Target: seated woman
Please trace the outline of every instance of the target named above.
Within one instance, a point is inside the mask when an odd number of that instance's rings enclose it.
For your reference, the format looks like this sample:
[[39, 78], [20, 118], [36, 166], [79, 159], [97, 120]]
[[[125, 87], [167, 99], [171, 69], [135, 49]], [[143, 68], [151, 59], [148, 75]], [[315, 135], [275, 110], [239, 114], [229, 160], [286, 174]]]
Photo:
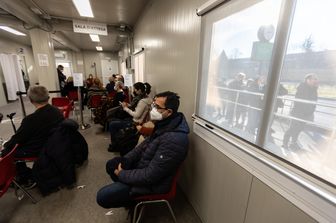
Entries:
[[85, 84], [86, 88], [88, 89], [93, 85], [94, 79], [92, 74], [89, 74], [89, 77], [86, 79]]
[[[152, 101], [153, 100], [147, 96], [146, 92], [146, 88], [144, 84], [140, 82], [138, 82], [133, 85], [134, 89], [134, 93], [135, 95], [134, 99], [138, 101], [133, 111], [131, 108], [133, 107], [129, 106], [125, 101], [121, 105], [123, 109], [123, 110], [129, 114], [131, 118], [127, 118], [122, 120], [120, 119], [114, 119], [110, 122], [109, 126], [109, 130], [111, 134], [111, 139], [112, 143], [109, 147], [109, 151], [113, 151], [115, 146], [113, 145], [114, 141], [114, 137], [117, 132], [121, 129], [135, 125], [141, 124], [145, 121], [147, 116], [149, 112]], [[131, 104], [134, 104], [133, 100]]]
[[88, 90], [88, 99], [87, 104], [88, 108], [90, 108], [92, 96], [95, 95], [102, 95], [100, 96], [106, 95], [106, 93], [99, 78], [94, 78], [93, 83], [93, 84]]
[[116, 75], [114, 74], [110, 77], [109, 78], [109, 83], [106, 84], [105, 88], [107, 91], [109, 95], [115, 93], [115, 88], [114, 90], [116, 80], [114, 79], [116, 79]]
[[94, 121], [95, 124], [99, 124], [98, 123], [104, 126], [104, 128], [107, 120], [107, 114], [109, 109], [117, 107], [121, 104], [120, 103], [124, 101], [125, 97], [123, 90], [123, 84], [121, 81], [117, 81], [114, 88], [115, 92], [116, 92], [113, 98], [109, 97], [106, 98], [106, 100], [103, 100], [101, 106], [98, 107], [94, 113], [95, 116]]
[[72, 91], [77, 91], [77, 87], [74, 86], [73, 77], [71, 76], [70, 75], [67, 79], [64, 87], [63, 90], [66, 96], [68, 96], [69, 92]]

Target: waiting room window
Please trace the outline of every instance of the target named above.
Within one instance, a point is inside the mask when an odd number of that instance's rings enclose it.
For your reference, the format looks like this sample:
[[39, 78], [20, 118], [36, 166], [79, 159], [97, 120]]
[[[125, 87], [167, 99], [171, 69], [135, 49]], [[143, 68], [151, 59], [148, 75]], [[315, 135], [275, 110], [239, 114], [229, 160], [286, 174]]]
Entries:
[[[298, 0], [295, 6], [295, 12], [290, 16], [291, 25], [285, 26], [290, 35], [288, 41], [277, 43], [279, 32], [278, 27], [285, 14], [281, 13], [284, 1], [274, 0], [262, 1], [236, 1], [225, 4], [204, 16], [202, 27], [203, 36], [202, 49], [202, 56], [198, 94], [197, 116], [256, 145], [260, 148], [306, 171], [331, 185], [336, 186], [336, 145], [335, 141], [336, 93], [336, 32], [332, 25], [336, 20], [336, 1], [328, 0], [322, 2], [311, 0]], [[272, 101], [271, 110], [265, 110], [269, 93], [276, 90], [276, 95]], [[285, 53], [283, 58], [276, 58], [273, 50], [276, 43]], [[272, 73], [272, 68], [274, 61], [283, 61], [279, 73]], [[268, 83], [273, 75], [279, 78], [275, 84]], [[260, 132], [268, 132], [264, 140], [260, 140]]]

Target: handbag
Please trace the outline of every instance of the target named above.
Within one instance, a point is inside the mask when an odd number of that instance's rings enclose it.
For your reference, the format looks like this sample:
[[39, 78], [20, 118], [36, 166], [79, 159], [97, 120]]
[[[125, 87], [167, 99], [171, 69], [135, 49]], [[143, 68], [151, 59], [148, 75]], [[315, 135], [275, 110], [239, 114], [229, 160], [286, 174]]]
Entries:
[[113, 147], [114, 151], [119, 151], [121, 156], [123, 156], [133, 149], [137, 145], [140, 135], [135, 125], [130, 126], [132, 127], [127, 127], [119, 130], [115, 135], [113, 141]]

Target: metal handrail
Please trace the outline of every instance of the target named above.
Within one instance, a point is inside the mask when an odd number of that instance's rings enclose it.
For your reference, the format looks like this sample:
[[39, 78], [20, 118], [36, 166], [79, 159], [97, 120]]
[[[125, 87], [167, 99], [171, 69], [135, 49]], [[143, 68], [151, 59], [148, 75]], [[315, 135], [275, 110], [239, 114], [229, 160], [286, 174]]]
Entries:
[[[234, 104], [234, 114], [237, 106], [240, 106], [256, 110], [263, 110], [262, 108], [258, 108], [250, 105], [251, 104], [243, 104], [238, 102], [238, 100], [241, 94], [248, 95], [253, 95], [257, 96], [264, 97], [264, 93], [255, 92], [246, 90], [246, 89], [243, 90], [233, 89], [225, 87], [219, 87], [217, 86], [213, 88], [216, 88], [222, 90], [233, 92], [236, 92], [235, 100], [231, 100], [228, 98], [221, 98], [218, 100], [228, 103]], [[299, 102], [303, 103], [316, 105], [324, 107], [336, 109], [336, 105], [330, 103], [307, 100], [301, 99], [285, 96], [278, 96], [275, 98], [282, 100], [290, 101], [292, 105], [294, 101], [295, 102]], [[303, 119], [290, 115], [291, 114], [285, 115], [274, 111], [274, 115], [279, 116], [277, 117], [287, 118], [287, 119], [300, 121], [317, 127], [320, 127], [327, 130], [336, 131], [336, 127], [332, 127], [324, 125], [322, 125], [313, 121], [311, 121]], [[328, 115], [332, 115], [333, 114], [325, 112], [319, 111], [314, 111], [316, 112]]]

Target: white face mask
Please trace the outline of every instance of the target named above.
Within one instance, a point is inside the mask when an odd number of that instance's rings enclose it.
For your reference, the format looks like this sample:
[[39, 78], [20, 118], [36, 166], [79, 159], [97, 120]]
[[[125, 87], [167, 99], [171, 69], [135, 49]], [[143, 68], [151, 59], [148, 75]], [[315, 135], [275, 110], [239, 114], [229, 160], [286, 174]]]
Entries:
[[163, 119], [163, 117], [161, 113], [160, 114], [156, 108], [152, 108], [152, 110], [150, 112], [150, 119], [153, 121], [158, 121]]

